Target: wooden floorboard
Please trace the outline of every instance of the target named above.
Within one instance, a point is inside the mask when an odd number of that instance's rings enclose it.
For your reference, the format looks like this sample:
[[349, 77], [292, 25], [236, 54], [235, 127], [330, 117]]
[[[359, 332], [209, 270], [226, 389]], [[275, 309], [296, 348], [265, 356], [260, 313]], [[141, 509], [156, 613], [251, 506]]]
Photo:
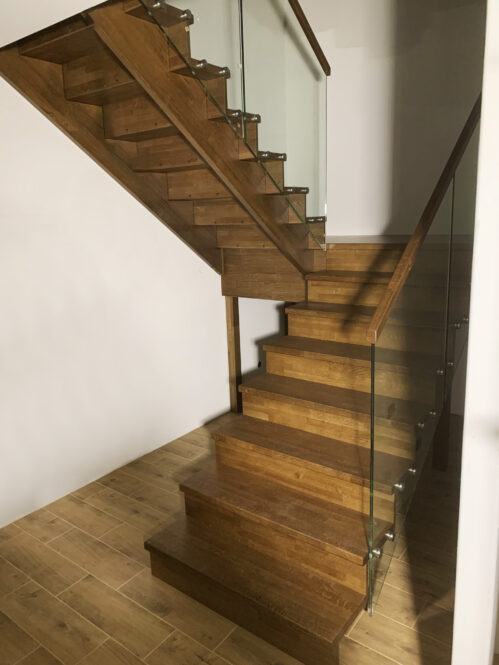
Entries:
[[[200, 665], [300, 665], [299, 662], [151, 575], [147, 553], [143, 548], [144, 539], [183, 510], [183, 497], [177, 485], [192, 464], [198, 464], [213, 448], [210, 433], [233, 416], [227, 415], [191, 432], [0, 530], [0, 665]], [[340, 644], [340, 665], [449, 665], [452, 633], [459, 463], [455, 463], [446, 474], [429, 469], [422, 478], [420, 495], [416, 497], [405, 530], [399, 541], [373, 618], [362, 612]], [[455, 437], [460, 438], [456, 420]]]

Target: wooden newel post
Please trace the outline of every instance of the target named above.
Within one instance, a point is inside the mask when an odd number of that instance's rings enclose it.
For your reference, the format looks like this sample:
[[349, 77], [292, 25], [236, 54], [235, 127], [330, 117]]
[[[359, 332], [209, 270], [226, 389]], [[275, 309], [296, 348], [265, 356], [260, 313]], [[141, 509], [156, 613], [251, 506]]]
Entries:
[[242, 412], [242, 396], [238, 389], [241, 382], [241, 362], [238, 297], [226, 296], [226, 309], [227, 331], [228, 353], [229, 374], [230, 396], [230, 402], [231, 412]]

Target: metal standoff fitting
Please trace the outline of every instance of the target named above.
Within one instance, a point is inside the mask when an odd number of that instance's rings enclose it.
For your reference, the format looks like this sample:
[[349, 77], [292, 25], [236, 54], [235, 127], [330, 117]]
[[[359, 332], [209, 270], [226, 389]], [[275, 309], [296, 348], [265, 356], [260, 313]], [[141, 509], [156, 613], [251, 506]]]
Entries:
[[445, 370], [440, 368], [436, 370], [437, 375], [440, 375], [441, 376], [445, 374]]
[[448, 361], [447, 363], [447, 367], [452, 368], [454, 367], [454, 362], [452, 361]]
[[459, 322], [455, 322], [453, 325], [455, 329], [460, 329], [461, 327], [461, 323]]
[[222, 67], [224, 68], [220, 68], [217, 73], [219, 77], [229, 77], [230, 75], [230, 71], [228, 67]]
[[236, 119], [241, 118], [242, 114], [243, 113], [239, 110], [233, 110], [229, 112], [229, 116], [230, 118], [234, 118]]
[[372, 551], [373, 558], [374, 557], [379, 559], [382, 555], [382, 550], [379, 548], [373, 548]]
[[205, 69], [207, 66], [207, 60], [205, 59], [201, 59], [203, 60], [199, 60], [195, 65], [194, 63], [194, 68], [200, 70]]
[[429, 414], [431, 417], [435, 417], [437, 416], [437, 412], [435, 410], [431, 410], [430, 409]]
[[388, 531], [385, 533], [385, 537], [388, 541], [393, 542], [395, 538], [393, 531]]
[[462, 318], [462, 323], [467, 324], [469, 323], [469, 317], [466, 316]]
[[185, 10], [179, 15], [179, 19], [182, 21], [191, 21], [191, 23], [193, 19], [193, 15], [191, 11], [189, 10]]
[[403, 492], [405, 489], [405, 483], [403, 482], [398, 482], [394, 484], [394, 489], [399, 490], [397, 491]]
[[414, 476], [417, 472], [417, 470], [415, 466], [412, 466], [408, 468], [408, 473]]
[[254, 122], [259, 123], [261, 122], [261, 116], [258, 114], [250, 114], [246, 116], [246, 120], [250, 122]]
[[425, 427], [425, 423], [421, 421], [417, 423], [417, 428], [421, 430], [423, 430]]

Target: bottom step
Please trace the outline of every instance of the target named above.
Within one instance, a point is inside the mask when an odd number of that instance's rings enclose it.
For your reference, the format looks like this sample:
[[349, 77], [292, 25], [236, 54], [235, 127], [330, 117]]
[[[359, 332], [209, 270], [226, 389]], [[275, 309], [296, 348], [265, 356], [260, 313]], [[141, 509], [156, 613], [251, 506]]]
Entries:
[[188, 518], [181, 516], [177, 521], [149, 539], [144, 545], [151, 555], [151, 568], [154, 575], [298, 659], [309, 665], [333, 665], [338, 662], [338, 642], [366, 602], [364, 596], [337, 583], [296, 569], [287, 562], [283, 563], [248, 548], [244, 557], [230, 558], [227, 552], [217, 551], [213, 545], [190, 532]]

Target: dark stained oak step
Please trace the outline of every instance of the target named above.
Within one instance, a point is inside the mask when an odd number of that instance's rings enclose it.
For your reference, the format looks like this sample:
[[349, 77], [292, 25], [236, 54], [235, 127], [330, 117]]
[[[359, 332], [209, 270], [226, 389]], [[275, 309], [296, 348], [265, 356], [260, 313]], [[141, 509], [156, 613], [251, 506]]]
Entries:
[[222, 200], [209, 200], [205, 201], [199, 200], [194, 204], [194, 224], [200, 226], [255, 226], [255, 222], [233, 198]]
[[[259, 375], [243, 383], [240, 387], [243, 397], [243, 413], [248, 416], [280, 424], [366, 448], [370, 447], [371, 433], [370, 394], [266, 373]], [[413, 459], [418, 438], [416, 424], [428, 410], [426, 406], [394, 398], [378, 397], [376, 401], [377, 413], [375, 420], [378, 448], [382, 452]]]
[[[148, 0], [144, 3], [139, 0], [124, 0], [123, 5], [123, 10], [127, 13], [143, 20], [160, 23], [164, 27], [169, 27], [181, 24], [187, 26], [193, 24], [193, 18], [192, 13], [188, 10], [183, 10], [168, 4], [164, 3], [154, 9], [154, 1]], [[152, 11], [154, 18], [148, 13], [146, 7]]]
[[[241, 414], [220, 427], [218, 431], [213, 435], [216, 442], [230, 442], [256, 451], [266, 459], [265, 464], [269, 470], [282, 461], [293, 464], [295, 468], [313, 470], [327, 477], [340, 479], [365, 487], [369, 487], [370, 451], [362, 448], [357, 448], [347, 443], [277, 424], [245, 416]], [[403, 477], [407, 470], [407, 461], [399, 457], [380, 453], [377, 460], [376, 489], [389, 494], [393, 493], [393, 485]], [[298, 488], [300, 478], [298, 474], [294, 478]]]
[[91, 25], [87, 25], [82, 17], [73, 17], [56, 28], [50, 28], [22, 42], [19, 48], [20, 54], [26, 56], [61, 64], [77, 59], [89, 53], [94, 49], [103, 46]]
[[[269, 373], [371, 393], [371, 350], [366, 346], [337, 342], [331, 342], [302, 337], [284, 336], [265, 344], [266, 358], [266, 368]], [[407, 353], [380, 348], [376, 352], [375, 381], [376, 394], [408, 400], [413, 400], [431, 404], [427, 399], [435, 393], [439, 357], [426, 354]]]
[[275, 249], [276, 245], [266, 237], [264, 233], [255, 225], [253, 226], [222, 226], [217, 229], [217, 247], [222, 248], [235, 248], [258, 249]]
[[228, 194], [227, 190], [220, 180], [208, 169], [198, 169], [198, 170], [174, 172], [167, 174], [168, 198], [171, 200], [187, 200], [227, 198]]
[[[152, 573], [247, 629], [279, 647], [308, 665], [324, 665], [334, 662], [335, 646], [364, 604], [364, 596], [334, 583], [325, 589], [323, 579], [309, 574], [297, 575], [297, 571], [286, 562], [272, 561], [273, 572], [269, 572], [267, 560], [257, 552], [237, 561], [227, 559], [226, 555], [217, 551], [189, 529], [185, 519], [181, 519], [150, 539], [145, 544], [151, 555]], [[321, 588], [321, 593], [314, 594], [315, 588]]]
[[[371, 306], [336, 303], [303, 302], [285, 308], [288, 319], [288, 331], [290, 335], [330, 341], [350, 343], [358, 345], [371, 346], [367, 339], [367, 330], [376, 308]], [[380, 347], [408, 352], [439, 354], [443, 336], [442, 322], [436, 312], [427, 311], [393, 310], [380, 339]]]
[[[239, 388], [243, 394], [253, 391], [269, 392], [285, 400], [289, 399], [308, 402], [319, 408], [329, 409], [329, 408], [353, 412], [361, 416], [370, 416], [371, 408], [370, 395], [360, 391], [345, 389], [318, 383], [273, 375], [266, 373], [258, 375], [242, 384]], [[412, 401], [402, 400], [390, 397], [379, 396], [378, 403], [376, 409], [379, 419], [386, 419], [409, 428], [418, 422], [420, 410], [420, 406]]]
[[[365, 564], [368, 550], [366, 536], [366, 515], [283, 486], [267, 479], [216, 463], [213, 459], [208, 459], [197, 465], [197, 471], [180, 485], [180, 489], [185, 493], [187, 509], [190, 497], [231, 513], [236, 513], [242, 517], [272, 530], [276, 530], [326, 552], [345, 558], [360, 565]], [[377, 526], [376, 541], [391, 527], [390, 522], [380, 522]]]
[[188, 170], [195, 168], [206, 168], [203, 161], [182, 136], [168, 136], [170, 137], [157, 138], [141, 141], [136, 144], [136, 157], [132, 160], [131, 165], [134, 171], [141, 172], [163, 172]]
[[65, 95], [68, 100], [95, 105], [103, 105], [108, 103], [136, 97], [142, 90], [137, 82], [106, 47], [103, 45], [84, 56], [63, 64], [63, 71]]
[[142, 141], [155, 138], [166, 137], [178, 134], [178, 130], [147, 95], [141, 93], [135, 97], [107, 104], [103, 108], [103, 114], [105, 133], [106, 138], [111, 139], [133, 141]]
[[214, 79], [225, 79], [230, 78], [230, 70], [226, 67], [222, 67], [209, 63], [205, 60], [200, 60], [193, 58], [186, 58], [184, 63], [180, 58], [170, 65], [170, 70], [175, 73], [184, 76], [192, 78], [197, 78], [204, 81]]
[[[369, 484], [370, 450], [350, 444], [288, 427], [241, 415], [236, 421], [223, 427], [218, 433], [214, 434], [217, 458], [222, 464], [275, 481], [291, 488], [334, 503], [340, 506], [365, 514], [369, 514]], [[377, 516], [389, 522], [393, 521], [394, 509], [393, 487], [395, 483], [400, 481], [406, 476], [409, 466], [408, 459], [379, 452], [376, 458], [376, 474], [375, 491]]]

